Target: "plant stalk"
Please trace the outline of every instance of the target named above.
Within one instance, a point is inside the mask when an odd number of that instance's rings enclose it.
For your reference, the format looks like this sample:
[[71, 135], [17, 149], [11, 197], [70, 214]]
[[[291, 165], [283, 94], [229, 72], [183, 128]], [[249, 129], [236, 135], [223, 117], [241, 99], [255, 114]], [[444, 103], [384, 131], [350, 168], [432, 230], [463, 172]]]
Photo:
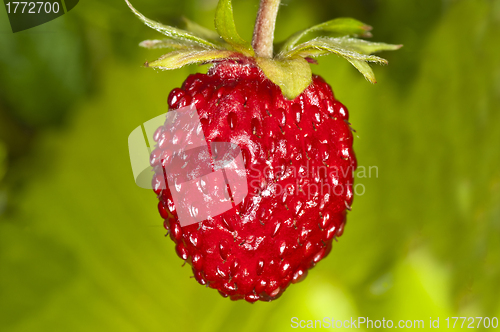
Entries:
[[261, 0], [253, 35], [252, 45], [257, 56], [267, 58], [273, 58], [273, 47], [274, 33], [277, 15], [280, 3], [281, 0]]

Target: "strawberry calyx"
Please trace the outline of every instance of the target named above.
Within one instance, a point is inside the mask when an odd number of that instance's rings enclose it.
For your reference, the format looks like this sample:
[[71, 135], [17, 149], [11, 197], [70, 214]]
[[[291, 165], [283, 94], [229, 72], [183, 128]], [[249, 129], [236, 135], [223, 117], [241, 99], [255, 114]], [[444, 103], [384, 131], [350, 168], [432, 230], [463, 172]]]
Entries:
[[[187, 65], [198, 63], [215, 63], [231, 60], [249, 63], [255, 63], [272, 82], [279, 86], [284, 96], [291, 101], [303, 92], [312, 81], [312, 72], [310, 66], [315, 57], [331, 54], [336, 54], [346, 59], [365, 76], [368, 81], [376, 83], [375, 75], [368, 63], [388, 64], [386, 60], [372, 54], [374, 53], [399, 49], [403, 46], [366, 41], [358, 37], [371, 37], [371, 27], [357, 20], [350, 18], [338, 18], [295, 33], [282, 43], [278, 51], [274, 55], [272, 45], [275, 20], [280, 0], [262, 0], [258, 15], [252, 43], [248, 42], [238, 35], [235, 24], [231, 0], [219, 0], [216, 11], [215, 22], [216, 32], [185, 19], [186, 30], [164, 25], [147, 18], [133, 7], [129, 1], [125, 0], [132, 11], [143, 23], [167, 37], [160, 40], [147, 40], [140, 43], [142, 47], [153, 49], [166, 48], [168, 52], [155, 61], [145, 63], [145, 66], [165, 70], [177, 69]], [[328, 33], [328, 37], [307, 38], [313, 33]]]

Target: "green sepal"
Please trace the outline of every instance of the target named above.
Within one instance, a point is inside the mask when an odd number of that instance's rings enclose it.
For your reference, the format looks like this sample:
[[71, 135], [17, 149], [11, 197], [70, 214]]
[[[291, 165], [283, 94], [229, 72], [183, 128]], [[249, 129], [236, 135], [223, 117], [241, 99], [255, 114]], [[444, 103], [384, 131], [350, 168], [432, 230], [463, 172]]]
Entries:
[[[165, 48], [173, 51], [164, 55], [157, 60], [146, 64], [145, 66], [168, 70], [180, 68], [187, 65], [197, 63], [209, 63], [233, 59], [237, 60], [246, 57], [253, 57], [260, 68], [271, 81], [279, 86], [284, 96], [288, 99], [293, 100], [305, 90], [313, 80], [310, 65], [306, 59], [333, 53], [337, 54], [345, 58], [365, 76], [371, 83], [376, 83], [374, 74], [368, 63], [373, 62], [387, 64], [387, 60], [371, 54], [376, 52], [399, 49], [402, 45], [394, 45], [383, 43], [376, 43], [349, 37], [354, 36], [370, 36], [371, 27], [359, 21], [349, 18], [343, 18], [335, 19], [296, 33], [284, 42], [281, 51], [274, 59], [255, 57], [255, 53], [250, 43], [241, 38], [237, 32], [234, 20], [231, 0], [219, 0], [216, 11], [215, 26], [217, 33], [184, 18], [188, 32], [150, 20], [136, 10], [129, 1], [125, 0], [127, 4], [135, 14], [148, 26], [166, 35], [168, 39], [143, 41], [140, 46], [148, 48]], [[311, 33], [321, 31], [327, 32], [338, 38], [326, 37], [320, 37], [298, 44], [305, 37]]]
[[232, 5], [231, 0], [219, 0], [216, 11], [215, 18], [215, 26], [217, 31], [222, 38], [237, 51], [247, 56], [254, 56], [254, 51], [250, 43], [241, 38], [237, 32], [234, 20]]
[[346, 59], [361, 73], [362, 73], [365, 78], [370, 82], [374, 84], [377, 83], [375, 76], [372, 69], [368, 64], [367, 62], [354, 59]]
[[287, 52], [278, 54], [278, 58], [284, 59], [293, 58], [299, 56], [304, 58], [309, 57], [314, 57], [334, 53], [339, 55], [346, 59], [365, 76], [369, 82], [376, 83], [375, 75], [367, 62], [374, 62], [382, 64], [387, 64], [387, 60], [371, 54], [382, 51], [391, 50], [396, 50], [402, 47], [402, 45], [394, 45], [383, 43], [376, 43], [358, 39], [345, 37], [339, 38], [333, 38], [319, 37], [296, 46], [291, 50]]
[[279, 86], [283, 94], [287, 99], [292, 100], [301, 94], [309, 85], [312, 81], [312, 72], [309, 64], [305, 59], [298, 57], [291, 59], [284, 59], [280, 60], [256, 57], [256, 62], [259, 67], [272, 82]]
[[[359, 52], [361, 43], [352, 42], [355, 41], [362, 41], [358, 39], [340, 38], [333, 38], [319, 37], [296, 46], [295, 48], [285, 53], [281, 53], [277, 56], [284, 59], [291, 58], [298, 56], [305, 58], [306, 57], [312, 57], [334, 53], [339, 55], [347, 59], [353, 59], [370, 62], [375, 62], [387, 64], [386, 60], [377, 56], [369, 55], [371, 53]], [[374, 48], [374, 45], [369, 47]]]
[[140, 42], [139, 46], [150, 49], [164, 49], [181, 50], [185, 49], [196, 50], [194, 49], [206, 50], [207, 48], [200, 47], [199, 44], [187, 40], [165, 39], [160, 40], [147, 40]]
[[187, 65], [198, 63], [208, 63], [215, 62], [219, 60], [236, 59], [240, 59], [243, 57], [240, 53], [232, 51], [214, 50], [205, 50], [200, 49], [196, 50], [180, 50], [168, 53], [164, 55], [157, 60], [149, 63], [145, 63], [145, 66], [167, 70], [177, 69]]
[[168, 38], [180, 41], [190, 41], [194, 43], [200, 47], [207, 49], [218, 49], [221, 47], [206, 40], [186, 31], [162, 24], [149, 19], [135, 9], [128, 0], [125, 0], [127, 4], [132, 11], [144, 24], [168, 37]]
[[287, 52], [296, 46], [296, 44], [307, 35], [313, 32], [322, 32], [320, 31], [329, 32], [333, 37], [352, 36], [371, 37], [370, 31], [372, 27], [352, 18], [337, 18], [298, 32], [287, 39], [282, 45], [280, 52]]
[[339, 43], [342, 47], [350, 49], [362, 54], [370, 54], [377, 53], [383, 51], [392, 51], [400, 49], [404, 45], [397, 45], [384, 43], [374, 42], [370, 42], [365, 40], [354, 38], [337, 38]]
[[223, 43], [223, 41], [221, 37], [217, 32], [204, 27], [190, 20], [185, 17], [183, 17], [183, 22], [184, 20], [186, 30], [199, 37], [212, 42], [219, 44]]

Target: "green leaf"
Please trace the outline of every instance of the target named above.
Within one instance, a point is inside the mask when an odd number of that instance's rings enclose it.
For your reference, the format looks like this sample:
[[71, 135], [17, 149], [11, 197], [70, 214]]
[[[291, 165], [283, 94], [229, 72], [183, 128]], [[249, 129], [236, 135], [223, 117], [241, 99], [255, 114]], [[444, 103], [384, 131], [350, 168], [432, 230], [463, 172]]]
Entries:
[[216, 49], [220, 48], [219, 46], [195, 35], [183, 30], [169, 26], [167, 26], [149, 19], [135, 9], [128, 0], [125, 0], [127, 4], [135, 15], [146, 25], [151, 28], [163, 34], [172, 39], [180, 41], [190, 41], [194, 43], [200, 47], [212, 49]]
[[232, 7], [231, 0], [220, 0], [216, 9], [215, 24], [216, 29], [222, 38], [236, 50], [248, 56], [253, 56], [254, 52], [251, 44], [240, 37], [236, 29], [233, 13]]
[[307, 35], [313, 32], [318, 32], [322, 31], [329, 32], [334, 36], [338, 37], [345, 36], [351, 36], [356, 35], [364, 37], [371, 37], [370, 31], [372, 27], [352, 18], [337, 18], [298, 32], [293, 35], [286, 40], [282, 47], [281, 52], [286, 52], [290, 50], [303, 38]]
[[144, 64], [148, 67], [152, 67], [167, 70], [177, 69], [187, 65], [198, 63], [208, 63], [225, 59], [236, 59], [241, 58], [241, 54], [233, 51], [209, 50], [179, 50], [164, 55], [157, 60], [150, 63]]
[[260, 68], [269, 79], [280, 87], [283, 94], [287, 99], [292, 100], [296, 98], [299, 95], [308, 87], [312, 80], [312, 72], [309, 64], [305, 59], [298, 57], [294, 59], [276, 60], [258, 57], [260, 58], [256, 58], [257, 63]]

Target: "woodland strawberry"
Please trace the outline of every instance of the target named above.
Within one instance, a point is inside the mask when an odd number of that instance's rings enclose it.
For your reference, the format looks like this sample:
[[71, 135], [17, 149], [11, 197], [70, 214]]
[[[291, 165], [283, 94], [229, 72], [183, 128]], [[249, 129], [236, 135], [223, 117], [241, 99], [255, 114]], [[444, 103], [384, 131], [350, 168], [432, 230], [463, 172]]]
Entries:
[[[241, 148], [247, 177], [248, 195], [232, 209], [192, 225], [181, 227], [172, 193], [163, 184], [166, 159], [165, 142], [171, 138], [165, 125], [155, 132], [156, 147], [151, 156], [151, 165], [155, 171], [153, 186], [159, 200], [158, 209], [176, 247], [177, 254], [191, 265], [195, 278], [199, 283], [218, 290], [222, 296], [254, 302], [258, 300], [269, 301], [278, 298], [290, 284], [303, 280], [310, 269], [331, 251], [333, 239], [342, 235], [346, 220], [346, 210], [350, 210], [353, 199], [353, 173], [356, 168], [356, 159], [352, 148], [353, 140], [346, 107], [336, 100], [331, 88], [321, 77], [311, 74], [309, 63], [312, 57], [329, 53], [336, 53], [346, 58], [373, 83], [373, 73], [366, 62], [386, 62], [370, 54], [377, 51], [397, 49], [401, 46], [370, 42], [348, 37], [354, 35], [368, 36], [369, 27], [353, 19], [336, 19], [298, 33], [288, 39], [279, 53], [273, 57], [272, 38], [279, 1], [262, 0], [252, 46], [239, 37], [234, 26], [230, 0], [221, 0], [217, 8], [216, 25], [219, 35], [188, 21], [189, 33], [148, 20], [129, 5], [146, 24], [167, 35], [168, 39], [145, 41], [140, 45], [151, 48], [169, 48], [174, 50], [146, 66], [172, 70], [191, 63], [210, 62], [214, 64], [207, 74], [190, 75], [181, 87], [171, 91], [168, 98], [169, 110], [175, 110], [192, 104], [196, 107], [207, 143], [230, 142]], [[300, 43], [312, 31], [326, 31], [338, 38], [321, 37]]]

